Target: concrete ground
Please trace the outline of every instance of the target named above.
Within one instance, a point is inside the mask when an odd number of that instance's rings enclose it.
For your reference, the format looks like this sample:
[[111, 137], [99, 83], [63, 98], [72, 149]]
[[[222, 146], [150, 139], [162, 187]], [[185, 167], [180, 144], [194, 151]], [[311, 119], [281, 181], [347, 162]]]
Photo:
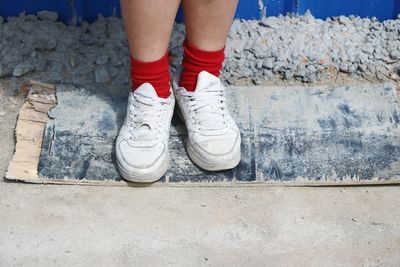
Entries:
[[24, 97], [13, 95], [12, 86], [6, 83], [0, 83], [0, 94], [6, 114], [1, 116], [0, 139], [0, 266], [123, 266], [204, 266], [379, 266], [400, 266], [400, 186], [307, 188], [258, 187], [224, 188], [178, 188], [156, 187], [139, 188], [38, 185], [4, 182], [2, 178], [13, 152], [14, 142], [13, 138], [15, 121]]
[[399, 204], [400, 187], [393, 186], [387, 187], [305, 188], [261, 187], [233, 188], [176, 188], [156, 187], [138, 188], [38, 185], [11, 183], [2, 181], [0, 187], [0, 266], [86, 266], [94, 264], [98, 266], [204, 266], [386, 266], [398, 266], [400, 262], [400, 213]]

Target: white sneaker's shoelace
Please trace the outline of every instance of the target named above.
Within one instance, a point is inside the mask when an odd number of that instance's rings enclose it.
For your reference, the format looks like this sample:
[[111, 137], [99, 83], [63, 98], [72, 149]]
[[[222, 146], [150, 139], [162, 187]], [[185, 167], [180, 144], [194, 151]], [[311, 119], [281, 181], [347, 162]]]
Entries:
[[218, 83], [211, 83], [201, 91], [196, 92], [192, 92], [182, 91], [182, 95], [188, 98], [189, 114], [190, 118], [196, 126], [198, 131], [216, 131], [224, 129], [228, 127], [227, 123], [226, 100], [225, 93], [224, 89], [222, 85]]
[[160, 99], [156, 100], [139, 94], [133, 94], [134, 101], [132, 101], [129, 107], [128, 124], [130, 128], [129, 132], [131, 136], [129, 137], [133, 141], [157, 141], [164, 134], [163, 129], [163, 120], [168, 109], [168, 105], [170, 105], [170, 101], [167, 99]]

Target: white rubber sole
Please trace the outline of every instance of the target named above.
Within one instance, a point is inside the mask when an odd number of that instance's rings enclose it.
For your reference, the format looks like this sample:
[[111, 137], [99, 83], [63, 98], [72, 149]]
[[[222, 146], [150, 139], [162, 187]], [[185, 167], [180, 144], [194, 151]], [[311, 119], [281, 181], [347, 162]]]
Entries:
[[232, 169], [236, 167], [239, 163], [241, 159], [241, 154], [240, 147], [238, 151], [234, 151], [231, 155], [226, 156], [225, 155], [223, 160], [218, 160], [218, 162], [214, 162], [212, 163], [207, 161], [197, 153], [196, 152], [192, 147], [189, 141], [188, 139], [187, 142], [187, 152], [190, 158], [196, 165], [202, 169], [209, 171], [219, 171]]
[[126, 180], [131, 182], [142, 183], [153, 183], [161, 179], [168, 169], [170, 165], [170, 156], [168, 150], [167, 152], [167, 156], [166, 157], [159, 167], [156, 167], [152, 166], [151, 168], [145, 169], [138, 169], [135, 171], [128, 171], [122, 166], [121, 165], [117, 159], [117, 164], [118, 170], [121, 176]]

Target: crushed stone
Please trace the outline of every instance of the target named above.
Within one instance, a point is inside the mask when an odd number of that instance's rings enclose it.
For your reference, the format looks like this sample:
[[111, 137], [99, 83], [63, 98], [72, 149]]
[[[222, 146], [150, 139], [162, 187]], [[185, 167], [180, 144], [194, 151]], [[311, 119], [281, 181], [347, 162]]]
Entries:
[[44, 11], [39, 11], [37, 14], [38, 18], [42, 19], [43, 20], [56, 21], [57, 21], [59, 16], [57, 12], [48, 11], [46, 10], [42, 10]]
[[[352, 77], [376, 77], [381, 80], [392, 80], [398, 78], [400, 63], [400, 18], [380, 22], [375, 18], [363, 18], [352, 16], [331, 17], [324, 20], [314, 18], [309, 12], [302, 16], [291, 15], [274, 17], [264, 17], [260, 20], [245, 20], [239, 19], [234, 21], [226, 45], [226, 58], [221, 77], [227, 84], [234, 84], [243, 79], [248, 79], [255, 84], [259, 84], [266, 80], [298, 81], [308, 83], [329, 79], [338, 72], [344, 73]], [[59, 22], [57, 12], [41, 11], [34, 15], [21, 14], [17, 17], [0, 18], [0, 78], [15, 76], [22, 77], [32, 72], [44, 82], [59, 82], [85, 85], [97, 83], [122, 86], [129, 84], [129, 50], [121, 18], [100, 16], [92, 23], [82, 22], [80, 26], [69, 26]], [[182, 50], [181, 45], [184, 39], [185, 29], [184, 24], [176, 24], [170, 44], [170, 52], [173, 58], [172, 69], [179, 65], [182, 58]]]

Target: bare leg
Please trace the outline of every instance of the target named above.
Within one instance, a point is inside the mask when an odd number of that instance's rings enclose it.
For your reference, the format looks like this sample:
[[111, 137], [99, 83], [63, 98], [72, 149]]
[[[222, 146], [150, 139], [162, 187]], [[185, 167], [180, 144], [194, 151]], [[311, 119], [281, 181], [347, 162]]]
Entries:
[[131, 54], [131, 69], [132, 91], [129, 95], [128, 102], [127, 114], [116, 141], [116, 155], [117, 167], [122, 177], [129, 181], [136, 182], [153, 182], [161, 178], [168, 169], [170, 158], [168, 151], [168, 142], [169, 130], [175, 102], [170, 90], [170, 77], [168, 59], [166, 53], [172, 30], [174, 21], [180, 0], [121, 0], [121, 6]]
[[215, 51], [223, 48], [232, 23], [233, 17], [237, 6], [238, 0], [183, 0], [183, 5], [185, 18], [186, 32], [188, 41], [200, 49], [207, 51]]
[[224, 60], [224, 48], [227, 36], [230, 29], [238, 0], [183, 0], [183, 4], [185, 16], [186, 34], [187, 42], [184, 43], [184, 58], [182, 64], [182, 71], [180, 75], [179, 86], [175, 91], [177, 102], [186, 124], [188, 135], [186, 145], [188, 154], [192, 161], [201, 168], [210, 171], [217, 171], [231, 169], [239, 164], [241, 156], [241, 139], [239, 129], [231, 117], [227, 108], [224, 91], [224, 87], [218, 77]]
[[176, 15], [181, 0], [121, 0], [121, 6], [130, 49], [132, 57], [143, 62], [150, 62], [160, 59], [165, 53], [167, 49]]

